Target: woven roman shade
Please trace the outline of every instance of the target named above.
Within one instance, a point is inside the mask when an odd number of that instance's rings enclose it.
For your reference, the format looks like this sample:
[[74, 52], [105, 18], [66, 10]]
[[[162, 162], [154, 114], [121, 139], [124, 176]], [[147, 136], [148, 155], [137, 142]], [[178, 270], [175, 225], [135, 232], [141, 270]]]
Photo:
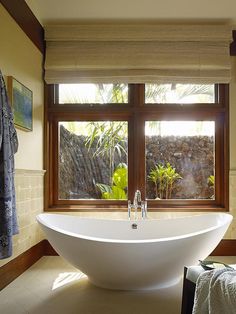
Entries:
[[46, 44], [45, 79], [48, 84], [67, 83], [117, 83], [121, 82], [128, 83], [164, 83], [168, 82], [209, 83], [228, 83], [230, 79], [230, 64], [229, 45], [232, 39], [231, 27], [223, 25], [165, 25], [129, 24], [125, 25], [111, 24], [90, 24], [86, 25], [53, 25], [45, 27]]

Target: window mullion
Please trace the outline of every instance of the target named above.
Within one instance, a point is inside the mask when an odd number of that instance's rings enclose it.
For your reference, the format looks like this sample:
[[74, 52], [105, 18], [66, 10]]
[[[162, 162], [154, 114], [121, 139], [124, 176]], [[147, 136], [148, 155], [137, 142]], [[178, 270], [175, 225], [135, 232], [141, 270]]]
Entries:
[[139, 189], [141, 191], [143, 200], [145, 197], [146, 190], [145, 185], [145, 176], [146, 172], [145, 165], [145, 122], [143, 118], [141, 113], [136, 113], [134, 119], [134, 127], [135, 137], [134, 144], [135, 142], [134, 155], [135, 177], [135, 181], [134, 188], [135, 190]]
[[133, 111], [130, 127], [131, 128], [129, 136], [130, 148], [131, 149], [129, 153], [130, 156], [129, 161], [129, 170], [131, 174], [132, 178], [129, 183], [129, 198], [133, 198], [135, 190], [139, 189], [141, 191], [143, 200], [145, 197], [145, 128], [144, 130], [145, 123], [142, 117], [143, 115], [139, 108], [144, 106], [145, 88], [145, 84], [131, 84], [130, 87], [130, 98], [131, 104]]

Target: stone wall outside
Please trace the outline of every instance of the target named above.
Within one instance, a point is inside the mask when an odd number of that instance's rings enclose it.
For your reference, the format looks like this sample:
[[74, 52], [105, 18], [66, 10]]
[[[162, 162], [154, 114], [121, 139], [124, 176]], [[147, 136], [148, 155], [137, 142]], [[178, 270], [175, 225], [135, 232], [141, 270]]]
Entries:
[[[214, 174], [214, 141], [213, 137], [205, 136], [151, 136], [146, 138], [146, 173], [149, 174], [151, 169], [158, 163], [166, 164], [168, 161], [184, 179], [180, 179], [173, 190], [172, 198], [179, 199], [208, 199], [212, 197], [214, 193], [213, 187], [210, 187], [208, 183], [208, 177]], [[96, 183], [110, 184], [110, 163], [107, 157], [93, 157], [96, 142], [89, 151], [85, 144], [86, 136], [78, 136], [69, 132], [62, 125], [60, 131], [59, 190], [61, 199], [92, 198], [101, 198], [101, 194], [96, 187]], [[149, 180], [147, 180], [147, 198], [152, 199], [156, 197], [154, 184]], [[117, 153], [115, 156], [115, 167], [122, 162], [127, 163], [127, 158], [124, 154], [120, 157]]]

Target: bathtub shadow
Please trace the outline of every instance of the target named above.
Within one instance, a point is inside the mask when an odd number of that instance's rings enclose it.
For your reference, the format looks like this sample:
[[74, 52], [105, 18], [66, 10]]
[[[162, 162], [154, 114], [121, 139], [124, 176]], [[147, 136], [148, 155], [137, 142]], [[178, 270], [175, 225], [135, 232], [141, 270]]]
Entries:
[[60, 277], [55, 280], [51, 291], [47, 297], [42, 300], [30, 312], [36, 314], [43, 313], [52, 314], [56, 313], [77, 314], [143, 314], [180, 314], [182, 286], [182, 280], [176, 285], [162, 290], [142, 291], [125, 291], [111, 290], [99, 288], [91, 284], [87, 278], [79, 276], [76, 272], [69, 275]]

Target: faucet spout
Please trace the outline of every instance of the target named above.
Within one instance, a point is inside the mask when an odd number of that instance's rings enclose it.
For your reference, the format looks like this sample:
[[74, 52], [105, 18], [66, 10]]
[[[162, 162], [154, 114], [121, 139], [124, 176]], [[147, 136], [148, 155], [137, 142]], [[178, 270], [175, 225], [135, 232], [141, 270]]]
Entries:
[[147, 217], [147, 201], [142, 201], [141, 193], [140, 190], [136, 190], [136, 191], [134, 195], [133, 205], [130, 200], [129, 202], [128, 200], [128, 218], [131, 219], [131, 212], [133, 208], [134, 210], [134, 220], [138, 219], [137, 218], [137, 215], [138, 209], [141, 209], [141, 215], [142, 219], [148, 218]]
[[141, 194], [140, 190], [136, 190], [134, 197], [134, 201], [133, 202], [134, 206], [138, 206], [141, 202]]

